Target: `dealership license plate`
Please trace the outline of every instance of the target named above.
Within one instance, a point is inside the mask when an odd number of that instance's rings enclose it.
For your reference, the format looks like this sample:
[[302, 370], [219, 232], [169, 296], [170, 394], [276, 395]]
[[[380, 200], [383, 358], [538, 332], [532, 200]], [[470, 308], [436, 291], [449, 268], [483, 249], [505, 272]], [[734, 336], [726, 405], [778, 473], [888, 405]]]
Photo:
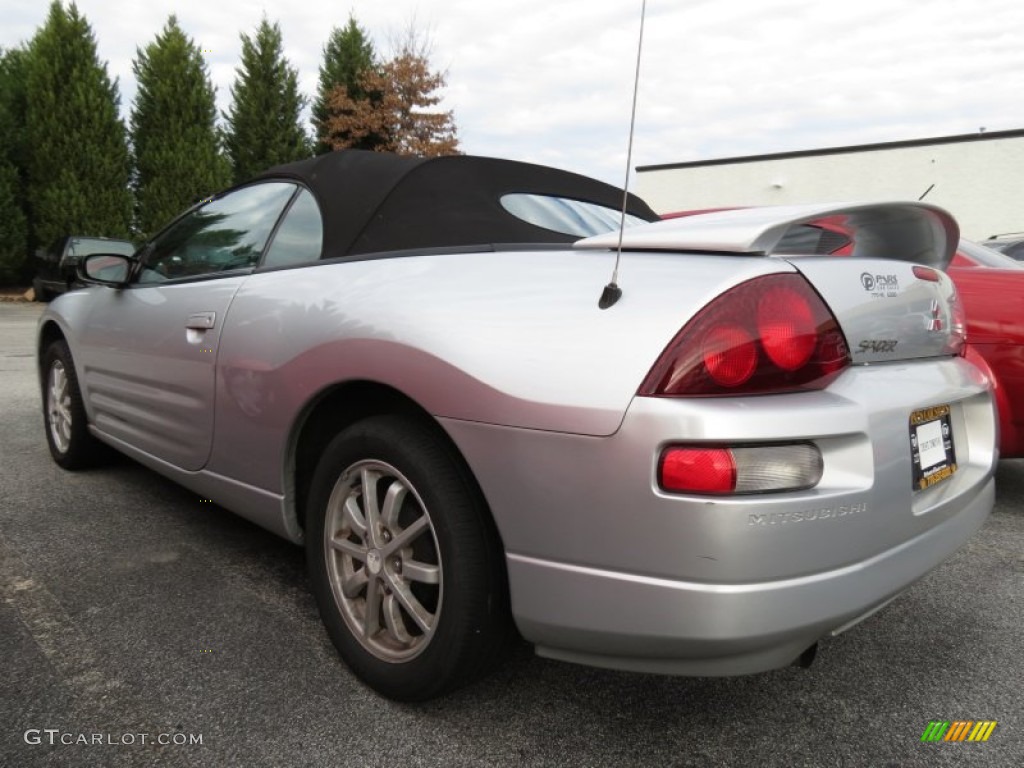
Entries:
[[940, 405], [915, 411], [911, 414], [909, 424], [913, 474], [912, 483], [914, 490], [924, 490], [952, 476], [957, 470], [956, 456], [950, 414], [950, 406]]

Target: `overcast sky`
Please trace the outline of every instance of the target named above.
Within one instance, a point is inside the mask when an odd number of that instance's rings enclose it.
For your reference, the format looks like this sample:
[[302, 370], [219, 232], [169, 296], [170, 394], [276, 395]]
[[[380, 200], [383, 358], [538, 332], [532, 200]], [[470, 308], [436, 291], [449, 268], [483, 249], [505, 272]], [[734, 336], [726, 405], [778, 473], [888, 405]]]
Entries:
[[[1024, 101], [1021, 97], [1024, 51], [1016, 34], [1024, 27], [1024, 2], [1011, 0], [648, 0], [632, 166], [922, 138], [1024, 127]], [[151, 42], [171, 12], [206, 53], [221, 110], [226, 110], [240, 54], [239, 32], [252, 33], [264, 13], [282, 27], [286, 53], [307, 95], [314, 95], [322, 49], [331, 27], [345, 25], [350, 10], [383, 54], [412, 21], [433, 39], [433, 66], [448, 72], [445, 107], [453, 109], [465, 152], [545, 163], [620, 184], [624, 176], [641, 1], [637, 0], [356, 0], [333, 2], [282, 0], [79, 0], [78, 7], [90, 22], [111, 75], [119, 79], [125, 115], [136, 90], [130, 65], [138, 47]], [[11, 47], [29, 39], [46, 16], [46, 0], [0, 0], [0, 46]]]

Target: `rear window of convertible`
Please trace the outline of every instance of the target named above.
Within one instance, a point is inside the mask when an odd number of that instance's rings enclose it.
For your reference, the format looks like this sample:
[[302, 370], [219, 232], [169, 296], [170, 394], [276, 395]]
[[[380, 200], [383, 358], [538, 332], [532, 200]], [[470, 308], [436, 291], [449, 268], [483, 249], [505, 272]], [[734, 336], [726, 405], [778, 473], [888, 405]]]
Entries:
[[[587, 237], [615, 230], [619, 227], [621, 211], [591, 202], [552, 196], [524, 193], [512, 193], [501, 196], [500, 203], [506, 211], [522, 220], [539, 227], [564, 234], [580, 237]], [[626, 227], [646, 223], [644, 219], [627, 214], [625, 220]]]

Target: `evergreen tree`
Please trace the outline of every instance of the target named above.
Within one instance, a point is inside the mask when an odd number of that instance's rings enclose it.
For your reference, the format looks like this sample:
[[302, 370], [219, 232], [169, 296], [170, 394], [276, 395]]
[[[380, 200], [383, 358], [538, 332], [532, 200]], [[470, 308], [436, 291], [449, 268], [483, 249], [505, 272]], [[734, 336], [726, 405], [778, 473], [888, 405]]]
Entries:
[[66, 10], [59, 0], [53, 0], [46, 21], [32, 39], [26, 61], [26, 98], [27, 198], [30, 207], [34, 240], [44, 245], [62, 235], [73, 234], [128, 237], [132, 203], [129, 185], [129, 159], [124, 126], [120, 119], [117, 84], [109, 78], [106, 65], [98, 60], [96, 42], [91, 27], [72, 2]]
[[138, 50], [133, 66], [138, 88], [131, 116], [131, 135], [134, 164], [133, 184], [136, 196], [136, 227], [144, 235], [150, 235], [195, 201], [229, 185], [231, 169], [221, 153], [216, 121], [215, 91], [200, 49], [181, 29], [175, 16], [171, 15], [160, 34], [143, 50]]
[[26, 271], [30, 268], [28, 232], [25, 204], [23, 163], [25, 116], [24, 69], [24, 50], [14, 49], [5, 52], [0, 49], [0, 284], [12, 284], [20, 282], [27, 277]]
[[264, 17], [252, 39], [242, 33], [242, 62], [231, 90], [233, 102], [229, 112], [224, 115], [227, 124], [226, 145], [236, 182], [241, 182], [271, 166], [310, 156], [309, 141], [300, 123], [300, 114], [306, 100], [299, 94], [297, 72], [284, 57], [281, 32], [278, 23], [270, 24]]
[[[352, 15], [344, 28], [334, 27], [323, 50], [323, 62], [319, 70], [319, 84], [317, 96], [313, 104], [311, 121], [317, 138], [316, 153], [321, 154], [331, 151], [331, 146], [326, 137], [328, 118], [332, 116], [328, 101], [336, 86], [344, 86], [348, 97], [356, 102], [367, 99], [362, 83], [364, 74], [376, 68], [376, 57], [372, 43]], [[373, 148], [357, 142], [346, 144], [358, 148]]]
[[0, 285], [9, 285], [21, 283], [26, 276], [25, 272], [28, 262], [27, 225], [20, 198], [21, 185], [17, 167], [4, 158], [0, 162]]

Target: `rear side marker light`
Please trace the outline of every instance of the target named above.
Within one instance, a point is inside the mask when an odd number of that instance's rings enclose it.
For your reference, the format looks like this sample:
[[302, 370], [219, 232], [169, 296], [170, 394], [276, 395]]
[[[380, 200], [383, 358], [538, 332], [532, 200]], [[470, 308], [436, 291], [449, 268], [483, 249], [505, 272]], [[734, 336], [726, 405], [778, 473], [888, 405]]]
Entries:
[[813, 487], [820, 481], [823, 470], [823, 460], [819, 449], [811, 443], [790, 443], [784, 444], [749, 446], [698, 446], [670, 445], [661, 452], [658, 464], [658, 483], [663, 492], [710, 495], [752, 494], [801, 490]]
[[931, 268], [919, 265], [915, 265], [912, 270], [914, 275], [919, 279], [931, 282], [939, 282], [939, 276], [937, 271]]

